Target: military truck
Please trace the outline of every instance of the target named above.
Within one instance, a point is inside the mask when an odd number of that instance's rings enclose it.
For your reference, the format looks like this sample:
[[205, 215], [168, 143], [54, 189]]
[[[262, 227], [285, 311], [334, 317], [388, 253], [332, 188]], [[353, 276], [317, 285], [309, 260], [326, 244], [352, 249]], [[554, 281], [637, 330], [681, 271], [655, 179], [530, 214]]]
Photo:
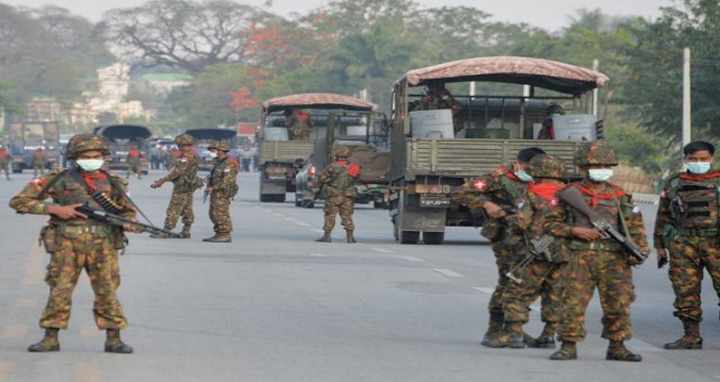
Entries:
[[233, 129], [211, 128], [199, 128], [195, 129], [189, 129], [184, 132], [195, 139], [195, 143], [194, 147], [199, 158], [199, 171], [210, 171], [215, 164], [214, 159], [210, 157], [208, 149], [207, 149], [210, 144], [216, 141], [226, 141], [231, 149], [229, 155], [236, 157], [238, 152], [235, 149], [237, 137], [237, 130]]
[[333, 159], [333, 152], [337, 146], [345, 146], [351, 149], [350, 161], [358, 164], [361, 169], [359, 176], [354, 182], [357, 192], [356, 203], [365, 204], [373, 202], [375, 208], [383, 208], [387, 205], [389, 160], [389, 138], [386, 126], [387, 121], [384, 115], [373, 112], [353, 111], [330, 112], [327, 117], [327, 125], [325, 139], [315, 141], [313, 152], [306, 161], [304, 166], [296, 175], [295, 205], [299, 207], [312, 208], [318, 196], [319, 188], [317, 182], [320, 173]]
[[[261, 174], [260, 185], [260, 202], [284, 202], [286, 198], [286, 192], [296, 192], [295, 176], [306, 162], [308, 157], [312, 154], [315, 142], [324, 139], [329, 119], [328, 114], [332, 111], [359, 111], [370, 112], [376, 110], [376, 105], [354, 98], [342, 95], [322, 93], [305, 93], [271, 99], [263, 103], [259, 137], [260, 143], [259, 166]], [[301, 109], [305, 113], [311, 127], [308, 140], [301, 140], [291, 139], [287, 126], [288, 116], [294, 109]]]
[[[573, 162], [574, 153], [583, 142], [602, 138], [602, 121], [596, 121], [593, 90], [607, 86], [609, 78], [602, 73], [554, 61], [522, 57], [487, 57], [462, 60], [409, 71], [395, 83], [392, 90], [390, 196], [390, 212], [396, 240], [406, 244], [418, 244], [421, 234], [424, 244], [443, 244], [446, 226], [481, 226], [485, 217], [450, 201], [450, 193], [471, 179], [512, 161], [520, 149], [536, 145], [568, 162], [571, 176], [578, 174]], [[538, 132], [548, 117], [546, 110], [552, 104], [562, 105], [568, 114], [557, 118], [558, 133], [554, 140], [537, 140]], [[420, 91], [424, 87], [443, 90], [445, 97], [454, 99], [452, 108], [431, 108], [433, 101]], [[473, 95], [470, 90], [478, 83], [502, 95]], [[446, 84], [454, 89], [465, 89], [466, 94], [452, 94]]]
[[106, 164], [108, 168], [114, 170], [127, 171], [128, 168], [127, 157], [129, 150], [134, 146], [141, 152], [140, 163], [140, 170], [142, 174], [147, 175], [149, 170], [149, 150], [148, 139], [153, 135], [147, 127], [139, 125], [121, 124], [114, 125], [98, 126], [93, 129], [93, 133], [102, 137], [108, 142], [111, 155], [106, 158]]
[[12, 165], [11, 163], [13, 173], [20, 173], [25, 169], [31, 168], [32, 159], [37, 149], [42, 147], [48, 160], [45, 164], [46, 169], [60, 167], [61, 150], [59, 136], [59, 126], [58, 122], [21, 122], [10, 124], [9, 150], [13, 158]]

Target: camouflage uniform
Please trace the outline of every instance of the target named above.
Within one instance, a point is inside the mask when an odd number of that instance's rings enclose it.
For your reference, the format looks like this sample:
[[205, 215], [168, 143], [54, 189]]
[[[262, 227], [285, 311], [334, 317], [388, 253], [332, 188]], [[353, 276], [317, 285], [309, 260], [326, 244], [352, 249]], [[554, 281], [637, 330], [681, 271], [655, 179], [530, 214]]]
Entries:
[[[183, 229], [180, 235], [184, 237], [190, 237], [190, 228], [194, 222], [193, 199], [194, 192], [203, 185], [202, 180], [197, 177], [199, 162], [198, 156], [193, 152], [185, 153], [183, 152], [173, 168], [171, 169], [169, 174], [160, 179], [160, 184], [164, 182], [169, 181], [173, 183], [173, 190], [170, 202], [167, 208], [164, 229], [171, 232], [175, 227], [179, 219], [182, 217]], [[176, 145], [192, 145], [194, 140], [191, 136], [184, 134], [175, 138]], [[164, 235], [157, 235], [154, 237], [167, 237]]]
[[129, 178], [132, 173], [138, 174], [138, 179], [141, 179], [141, 154], [139, 150], [133, 147], [128, 153], [126, 159], [128, 168], [126, 177]]
[[12, 160], [12, 158], [8, 150], [4, 148], [0, 148], [0, 172], [4, 170], [6, 174], [6, 179], [10, 180], [10, 164]]
[[[561, 200], [556, 205], [546, 209], [544, 229], [551, 234], [566, 241], [568, 247], [572, 252], [572, 260], [567, 269], [559, 323], [557, 329], [558, 337], [563, 343], [563, 348], [552, 355], [551, 359], [576, 359], [575, 343], [584, 339], [586, 335], [584, 328], [585, 312], [596, 287], [599, 293], [603, 314], [603, 326], [602, 337], [611, 341], [607, 356], [609, 360], [640, 361], [643, 357], [629, 352], [623, 345], [623, 341], [631, 338], [630, 307], [636, 296], [628, 257], [618, 242], [604, 238], [588, 241], [575, 237], [571, 232], [573, 227], [593, 228], [588, 218]], [[646, 233], [639, 208], [633, 204], [631, 195], [625, 192], [620, 187], [606, 183], [601, 191], [591, 191], [592, 181], [584, 180], [567, 186], [580, 188], [586, 203], [619, 232], [625, 233], [625, 224], [629, 236], [644, 253], [648, 252]], [[577, 163], [580, 167], [591, 164], [618, 165], [615, 153], [610, 147], [600, 142], [593, 142], [579, 150]]]
[[[87, 271], [95, 296], [93, 311], [96, 324], [99, 329], [109, 330], [108, 335], [119, 338], [117, 331], [126, 327], [126, 319], [115, 293], [120, 283], [118, 251], [124, 248], [125, 243], [122, 229], [116, 226], [82, 218], [63, 220], [51, 214], [48, 224], [41, 232], [41, 238], [50, 257], [46, 279], [51, 291], [40, 321], [40, 327], [46, 329], [46, 338], [41, 343], [31, 346], [30, 351], [50, 351], [59, 350], [57, 339], [57, 329], [66, 329], [71, 311], [71, 296], [82, 270]], [[134, 220], [136, 213], [125, 195], [126, 183], [116, 175], [103, 170], [88, 174], [77, 168], [63, 171], [54, 170], [42, 177], [32, 181], [17, 195], [10, 200], [10, 207], [22, 214], [46, 214], [50, 203], [45, 203], [45, 199], [51, 198], [54, 205], [65, 206], [86, 202], [92, 209], [104, 210], [90, 195], [88, 189], [96, 189], [108, 198], [124, 217]], [[68, 150], [70, 158], [84, 151], [99, 150], [108, 155], [107, 147], [100, 137], [90, 134], [79, 134], [69, 141]], [[107, 342], [105, 351], [118, 352], [129, 352], [109, 350]]]
[[[515, 230], [506, 230], [506, 221], [489, 218], [484, 222], [481, 234], [490, 240], [492, 249], [495, 256], [498, 270], [498, 281], [489, 303], [490, 323], [484, 342], [499, 334], [504, 322], [503, 309], [503, 295], [509, 281], [506, 274], [516, 262], [522, 259], [522, 254], [515, 253], [512, 249], [524, 240], [523, 233]], [[491, 201], [507, 211], [512, 210], [524, 193], [529, 184], [519, 180], [507, 167], [501, 166], [493, 172], [474, 179], [471, 183], [463, 185], [460, 190], [454, 191], [451, 195], [452, 200], [473, 210], [482, 210], [487, 202]]]
[[317, 240], [319, 242], [331, 242], [331, 233], [334, 228], [336, 220], [336, 216], [339, 212], [341, 218], [342, 224], [346, 232], [348, 243], [355, 243], [354, 232], [355, 227], [352, 218], [354, 206], [354, 202], [357, 195], [357, 191], [353, 184], [353, 180], [359, 176], [360, 167], [356, 164], [347, 160], [350, 154], [350, 150], [345, 147], [341, 147], [336, 150], [337, 161], [329, 165], [323, 170], [318, 179], [318, 184], [321, 189], [321, 193], [324, 198], [324, 236]]
[[293, 114], [288, 117], [287, 125], [291, 140], [296, 140], [305, 141], [309, 140], [310, 130], [310, 126], [308, 114], [302, 113], [297, 115]]
[[701, 296], [703, 270], [706, 269], [711, 277], [714, 289], [720, 298], [720, 251], [718, 219], [720, 212], [720, 169], [715, 169], [703, 175], [696, 175], [688, 173], [675, 174], [667, 180], [666, 187], [661, 194], [654, 234], [654, 244], [656, 248], [669, 250], [670, 260], [669, 276], [675, 292], [674, 315], [682, 321], [685, 329], [685, 336], [678, 341], [665, 345], [667, 349], [702, 348], [702, 340], [699, 333], [699, 323], [702, 319]]
[[553, 194], [565, 186], [559, 179], [565, 176], [566, 166], [562, 160], [548, 155], [539, 155], [530, 160], [530, 174], [536, 179], [543, 179], [543, 183], [531, 185], [524, 197], [519, 201], [516, 214], [507, 218], [509, 225], [509, 230], [522, 232], [525, 238], [511, 251], [533, 257], [533, 261], [514, 273], [522, 279], [519, 283], [514, 281], [508, 283], [504, 293], [503, 308], [506, 334], [497, 339], [494, 347], [523, 347], [522, 326], [529, 321], [529, 307], [538, 297], [542, 297], [541, 318], [546, 325], [539, 338], [528, 343], [530, 347], [550, 348], [555, 346], [554, 337], [563, 285], [564, 272], [569, 260], [569, 252], [563, 244], [555, 239], [549, 246], [552, 256], [548, 259], [542, 255], [531, 254], [528, 243], [544, 236], [542, 229], [545, 216], [544, 211], [550, 206], [557, 205], [558, 201]]
[[[231, 217], [229, 211], [231, 200], [238, 192], [238, 187], [236, 179], [239, 168], [237, 161], [227, 154], [223, 159], [217, 159], [209, 177], [208, 187], [212, 187], [214, 191], [210, 195], [210, 203], [209, 216], [214, 225], [215, 236], [203, 240], [205, 241], [216, 242], [219, 237], [222, 242], [230, 242], [230, 234], [233, 230]], [[217, 142], [207, 148], [214, 149], [227, 153], [230, 149], [226, 142]]]
[[461, 109], [461, 105], [445, 87], [432, 87], [426, 96], [420, 100], [415, 102], [413, 110], [432, 110], [449, 109], [452, 111], [453, 119], [453, 129], [456, 134], [464, 128], [463, 121], [458, 118], [457, 115]]
[[47, 157], [43, 151], [37, 151], [33, 156], [31, 161], [31, 165], [34, 170], [34, 177], [38, 177], [38, 173], [42, 176], [45, 172], [45, 165], [47, 162]]

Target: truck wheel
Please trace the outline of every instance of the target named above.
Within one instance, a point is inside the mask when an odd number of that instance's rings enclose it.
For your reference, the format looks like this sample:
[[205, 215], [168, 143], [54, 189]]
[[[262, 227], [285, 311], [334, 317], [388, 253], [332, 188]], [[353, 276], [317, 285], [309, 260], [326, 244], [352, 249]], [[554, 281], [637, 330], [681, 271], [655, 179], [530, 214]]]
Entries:
[[260, 194], [260, 202], [272, 202], [273, 200], [273, 195], [264, 194]]
[[373, 204], [373, 208], [376, 209], [387, 209], [388, 207], [388, 203], [381, 201], [374, 201]]
[[274, 202], [283, 203], [286, 201], [286, 195], [284, 194], [280, 194], [282, 195], [275, 195], [273, 199]]
[[432, 245], [439, 245], [443, 243], [444, 241], [444, 232], [423, 232], [423, 241], [425, 244]]
[[12, 173], [15, 174], [20, 174], [24, 171], [21, 169], [12, 169]]
[[414, 231], [402, 231], [400, 234], [400, 242], [403, 244], [416, 244], [419, 242], [420, 236], [420, 232]]

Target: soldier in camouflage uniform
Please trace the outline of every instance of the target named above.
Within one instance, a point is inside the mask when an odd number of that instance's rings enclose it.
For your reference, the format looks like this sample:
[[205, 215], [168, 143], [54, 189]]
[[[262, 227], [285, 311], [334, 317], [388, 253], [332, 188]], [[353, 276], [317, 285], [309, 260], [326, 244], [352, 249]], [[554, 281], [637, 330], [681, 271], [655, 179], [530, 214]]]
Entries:
[[141, 177], [141, 157], [142, 155], [140, 151], [137, 146], [133, 145], [128, 152], [126, 159], [127, 164], [128, 168], [127, 171], [126, 178], [129, 178], [132, 173], [137, 174], [139, 180]]
[[228, 155], [230, 148], [226, 142], [220, 141], [211, 144], [208, 148], [211, 156], [215, 158], [215, 164], [210, 173], [206, 191], [210, 196], [210, 203], [209, 216], [214, 225], [215, 236], [203, 239], [204, 242], [227, 243], [231, 243], [232, 221], [229, 211], [231, 200], [238, 193], [238, 187], [236, 179], [239, 168], [239, 165], [236, 159]]
[[554, 116], [560, 116], [565, 114], [565, 109], [561, 105], [555, 104], [551, 104], [546, 110], [546, 119], [543, 123], [542, 127], [538, 134], [538, 139], [550, 140], [554, 140], [555, 138], [554, 120], [553, 119]]
[[6, 179], [9, 180], [11, 179], [9, 174], [10, 170], [10, 164], [12, 160], [12, 157], [7, 149], [2, 145], [0, 145], [0, 172], [4, 170], [6, 174]]
[[533, 257], [533, 261], [521, 268], [515, 270], [513, 274], [519, 279], [508, 283], [503, 296], [503, 307], [505, 326], [503, 334], [490, 341], [490, 347], [502, 348], [504, 347], [521, 348], [525, 347], [522, 326], [529, 321], [529, 305], [542, 295], [541, 319], [546, 324], [543, 332], [537, 339], [530, 341], [527, 346], [537, 348], [555, 348], [554, 334], [558, 317], [559, 303], [562, 292], [563, 273], [568, 263], [569, 255], [566, 247], [557, 240], [549, 241], [547, 247], [549, 258], [542, 254], [531, 253], [532, 241], [552, 238], [542, 231], [545, 208], [558, 203], [555, 193], [566, 185], [559, 180], [565, 176], [567, 165], [557, 157], [546, 155], [536, 155], [530, 162], [530, 173], [536, 183], [529, 186], [526, 193], [517, 206], [517, 214], [508, 217], [509, 231], [522, 232], [525, 238], [513, 248], [511, 252]]
[[311, 126], [311, 122], [309, 118], [309, 115], [303, 112], [299, 108], [295, 108], [288, 117], [287, 124], [288, 131], [290, 134], [290, 140], [296, 140], [305, 141], [309, 140]]
[[31, 163], [32, 168], [33, 166], [34, 172], [34, 177], [37, 177], [39, 172], [40, 175], [44, 175], [45, 169], [45, 165], [47, 162], [47, 157], [42, 148], [37, 148], [35, 153], [32, 158]]
[[[199, 158], [193, 151], [193, 146], [194, 140], [192, 136], [185, 134], [175, 137], [175, 142], [182, 152], [177, 162], [168, 175], [155, 181], [151, 187], [154, 188], [160, 188], [164, 183], [169, 181], [173, 183], [173, 190], [170, 202], [167, 208], [164, 229], [168, 231], [172, 231], [181, 217], [183, 222], [183, 228], [180, 234], [181, 238], [190, 238], [190, 230], [194, 221], [193, 200], [194, 192], [203, 185], [203, 181], [197, 175], [199, 164]], [[169, 238], [167, 234], [162, 233], [155, 235], [151, 235], [152, 238]]]
[[[491, 341], [502, 334], [504, 322], [503, 303], [503, 294], [509, 281], [506, 275], [514, 263], [520, 260], [522, 256], [512, 252], [512, 248], [524, 240], [523, 232], [507, 231], [505, 218], [515, 207], [518, 201], [522, 196], [533, 178], [526, 171], [529, 165], [530, 160], [537, 155], [544, 154], [544, 150], [534, 147], [518, 151], [517, 160], [510, 167], [500, 166], [494, 172], [482, 176], [466, 184], [451, 194], [452, 200], [473, 210], [483, 211], [487, 218], [483, 225], [481, 234], [490, 240], [498, 269], [498, 283], [491, 297], [488, 307], [490, 315], [488, 328], [482, 341], [483, 346], [492, 346]], [[530, 342], [530, 337], [525, 339]]]
[[324, 235], [315, 241], [320, 242], [331, 242], [331, 234], [335, 225], [336, 215], [340, 213], [342, 224], [346, 231], [346, 239], [347, 243], [356, 243], [354, 236], [354, 225], [352, 218], [354, 203], [357, 193], [356, 189], [353, 185], [353, 180], [359, 176], [360, 168], [356, 163], [347, 161], [350, 155], [350, 149], [345, 146], [338, 146], [335, 151], [336, 161], [327, 166], [319, 176], [318, 183], [320, 187], [320, 191], [325, 200], [324, 211]]
[[[585, 312], [596, 287], [599, 292], [603, 315], [603, 328], [602, 337], [610, 341], [606, 356], [607, 360], [639, 362], [642, 357], [629, 351], [622, 341], [631, 338], [630, 307], [635, 298], [631, 266], [639, 264], [639, 260], [625, 254], [620, 244], [604, 236], [592, 226], [587, 217], [561, 200], [556, 206], [550, 206], [546, 211], [544, 229], [553, 235], [566, 241], [568, 247], [572, 252], [572, 260], [567, 270], [559, 322], [557, 332], [563, 346], [550, 357], [554, 360], [568, 360], [577, 358], [576, 342], [583, 340], [586, 334], [584, 328]], [[598, 141], [582, 147], [577, 154], [576, 163], [587, 178], [567, 186], [577, 188], [583, 195], [586, 202], [596, 213], [637, 244], [643, 253], [648, 253], [646, 233], [639, 208], [633, 204], [631, 196], [619, 187], [606, 181], [612, 176], [612, 167], [618, 164], [616, 153], [608, 144]]]
[[[73, 137], [69, 142], [66, 156], [74, 162], [70, 169], [61, 171], [55, 170], [45, 176], [35, 179], [10, 201], [10, 207], [22, 214], [50, 215], [49, 223], [41, 230], [41, 238], [51, 258], [46, 278], [50, 291], [48, 302], [40, 320], [40, 327], [45, 329], [45, 336], [41, 341], [30, 346], [28, 350], [32, 352], [58, 351], [60, 347], [58, 337], [59, 329], [66, 329], [71, 311], [71, 296], [83, 268], [88, 274], [95, 296], [93, 311], [97, 328], [108, 331], [105, 352], [120, 353], [130, 353], [134, 350], [120, 340], [120, 330], [126, 328], [126, 320], [121, 306], [116, 296], [116, 291], [120, 283], [118, 256], [118, 251], [123, 248], [125, 242], [122, 228], [89, 219], [74, 209], [84, 203], [97, 210], [104, 210], [96, 200], [102, 198], [111, 203], [123, 217], [134, 220], [136, 214], [125, 193], [126, 183], [116, 175], [101, 169], [104, 155], [109, 155], [108, 145], [99, 137], [91, 134], [81, 134]], [[126, 226], [123, 230], [136, 231], [133, 226]]]
[[452, 111], [454, 132], [457, 133], [464, 128], [462, 121], [457, 118], [457, 115], [463, 106], [459, 103], [455, 98], [451, 92], [445, 88], [444, 84], [440, 83], [429, 84], [427, 94], [423, 98], [414, 102], [412, 109], [415, 110], [430, 110], [449, 109]]
[[701, 298], [701, 290], [704, 268], [708, 271], [716, 292], [720, 298], [720, 245], [719, 241], [720, 187], [720, 168], [713, 166], [715, 147], [708, 142], [698, 141], [686, 145], [684, 149], [686, 172], [675, 174], [668, 179], [661, 195], [654, 233], [654, 244], [657, 250], [659, 268], [668, 262], [668, 250], [670, 263], [669, 275], [675, 294], [675, 315], [683, 322], [684, 336], [674, 342], [665, 344], [665, 349], [701, 349], [703, 340], [700, 335], [699, 324], [702, 319]]

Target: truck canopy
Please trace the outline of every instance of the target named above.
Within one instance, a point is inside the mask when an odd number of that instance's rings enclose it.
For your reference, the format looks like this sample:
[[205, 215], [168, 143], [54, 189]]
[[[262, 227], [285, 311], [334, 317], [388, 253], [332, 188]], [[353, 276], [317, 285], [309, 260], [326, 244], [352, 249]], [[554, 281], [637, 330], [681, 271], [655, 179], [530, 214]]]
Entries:
[[420, 86], [438, 82], [446, 83], [476, 81], [510, 83], [529, 85], [562, 93], [578, 96], [596, 88], [606, 87], [609, 81], [609, 77], [602, 73], [588, 69], [560, 62], [536, 58], [508, 56], [484, 57], [460, 60], [408, 71], [403, 77], [396, 81], [395, 87], [404, 82], [411, 86]]
[[331, 109], [339, 109], [365, 111], [375, 111], [379, 108], [375, 104], [363, 101], [359, 99], [343, 95], [327, 93], [304, 93], [275, 98], [269, 100], [263, 103], [263, 112], [268, 113], [289, 109], [296, 108]]
[[122, 124], [118, 125], [98, 126], [93, 131], [93, 133], [100, 136], [109, 141], [127, 140], [133, 142], [142, 141], [152, 136], [152, 134], [147, 127], [138, 125], [129, 125]]

